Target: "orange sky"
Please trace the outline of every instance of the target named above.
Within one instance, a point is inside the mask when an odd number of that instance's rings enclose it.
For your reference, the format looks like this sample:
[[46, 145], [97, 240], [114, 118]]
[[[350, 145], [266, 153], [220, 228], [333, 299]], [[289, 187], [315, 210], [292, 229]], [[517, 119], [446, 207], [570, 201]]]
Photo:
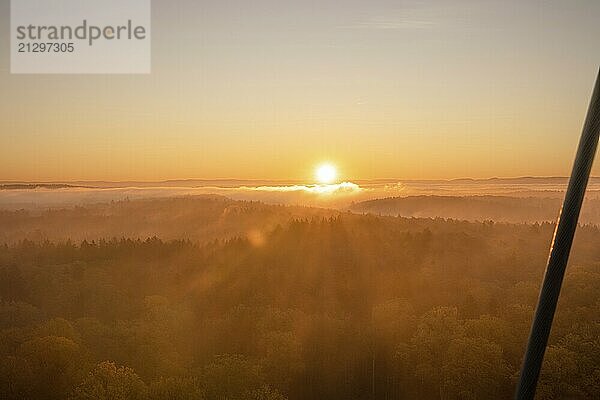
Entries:
[[0, 180], [156, 180], [186, 178], [311, 179], [316, 165], [325, 160], [338, 165], [342, 179], [401, 178], [441, 178], [568, 174], [599, 63], [597, 41], [600, 36], [600, 2], [594, 1], [388, 1], [348, 1], [343, 8], [338, 1], [178, 1], [153, 3], [153, 67], [151, 75], [92, 76], [74, 75], [9, 75], [9, 1], [0, 1], [1, 62], [0, 75]]

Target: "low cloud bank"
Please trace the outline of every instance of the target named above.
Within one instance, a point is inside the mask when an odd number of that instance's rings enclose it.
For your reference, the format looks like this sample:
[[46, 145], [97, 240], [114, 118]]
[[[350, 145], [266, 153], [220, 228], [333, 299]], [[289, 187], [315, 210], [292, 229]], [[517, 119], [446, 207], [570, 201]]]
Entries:
[[[5, 189], [0, 191], [0, 208], [7, 209], [60, 207], [117, 201], [128, 199], [132, 200], [202, 195], [221, 195], [235, 200], [258, 201], [270, 204], [297, 205], [345, 209], [355, 203], [374, 199], [428, 195], [443, 196], [504, 196], [525, 198], [529, 197], [563, 199], [566, 181], [549, 178], [522, 178], [516, 179], [437, 181], [363, 181], [324, 185], [280, 184], [262, 183], [254, 186], [248, 182], [241, 183], [237, 186], [220, 186], [212, 184], [194, 186], [138, 185], [134, 183], [127, 187], [92, 187], [41, 187]], [[587, 194], [587, 198], [600, 198], [600, 181], [596, 180], [591, 183]]]

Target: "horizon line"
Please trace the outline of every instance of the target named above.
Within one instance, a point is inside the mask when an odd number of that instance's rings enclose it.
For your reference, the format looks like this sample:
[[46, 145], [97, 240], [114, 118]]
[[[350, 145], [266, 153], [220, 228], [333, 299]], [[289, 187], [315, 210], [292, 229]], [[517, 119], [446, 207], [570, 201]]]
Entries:
[[[82, 179], [56, 180], [16, 180], [12, 179], [0, 180], [0, 185], [21, 184], [42, 184], [51, 185], [81, 183], [123, 184], [128, 183], [153, 184], [184, 182], [259, 182], [286, 183], [300, 183], [307, 184], [307, 180], [311, 182], [313, 180], [293, 179], [246, 178], [173, 178], [171, 179], [147, 180], [126, 179], [122, 180]], [[549, 176], [521, 175], [523, 176], [496, 176], [481, 178], [466, 177], [448, 178], [370, 178], [340, 179], [339, 182], [382, 182], [386, 181], [409, 182], [443, 182], [466, 181], [518, 180], [523, 179], [568, 179], [568, 176], [551, 175]], [[598, 179], [600, 176], [591, 176], [590, 179]]]

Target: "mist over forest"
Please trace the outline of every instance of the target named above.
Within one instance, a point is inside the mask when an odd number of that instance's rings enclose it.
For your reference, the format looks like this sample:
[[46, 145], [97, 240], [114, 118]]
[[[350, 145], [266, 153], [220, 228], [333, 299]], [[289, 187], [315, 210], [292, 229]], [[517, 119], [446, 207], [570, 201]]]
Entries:
[[[475, 196], [429, 196], [418, 196], [396, 197], [372, 200], [355, 203], [348, 208], [352, 211], [359, 213], [424, 218], [441, 218], [472, 221], [488, 221], [519, 223], [539, 223], [557, 220], [562, 201], [559, 197], [525, 197], [481, 195]], [[600, 199], [592, 198], [587, 200], [580, 216], [580, 223], [600, 225]]]
[[[222, 196], [232, 200], [251, 201], [277, 205], [309, 206], [322, 208], [363, 211], [405, 216], [415, 208], [404, 203], [402, 208], [371, 209], [373, 204], [380, 203], [388, 204], [390, 200], [426, 196], [440, 198], [436, 202], [416, 201], [426, 217], [464, 218], [477, 220], [494, 219], [489, 217], [491, 210], [495, 217], [506, 218], [511, 222], [533, 221], [528, 219], [520, 220], [525, 216], [523, 212], [511, 216], [511, 207], [530, 208], [535, 205], [541, 209], [537, 216], [554, 221], [556, 217], [556, 204], [563, 198], [567, 183], [566, 177], [524, 177], [512, 178], [433, 180], [405, 180], [391, 179], [359, 180], [330, 184], [308, 184], [297, 181], [249, 180], [177, 180], [158, 182], [109, 182], [87, 181], [61, 182], [0, 182], [0, 209], [13, 210], [40, 210], [106, 203], [125, 200], [160, 199], [190, 196]], [[481, 214], [457, 214], [451, 210], [451, 204], [458, 202], [464, 197], [476, 199], [482, 197], [506, 203], [503, 209], [500, 204], [493, 204]], [[600, 177], [591, 177], [587, 195], [588, 200], [600, 200]], [[519, 199], [510, 204], [499, 197]]]
[[[355, 203], [351, 211], [234, 200], [221, 196], [185, 196], [0, 211], [0, 397], [8, 399], [206, 399], [256, 400], [261, 399], [511, 399], [555, 225], [550, 222], [530, 222], [556, 214], [561, 201], [493, 197], [441, 198], [428, 196]], [[600, 393], [600, 302], [596, 299], [600, 288], [600, 229], [593, 223], [579, 228], [543, 370], [537, 399], [590, 399]], [[584, 214], [594, 223], [597, 204], [587, 202]]]
[[1, 63], [0, 73], [0, 400], [512, 400], [600, 400], [600, 165], [596, 156], [600, 131], [600, 0], [320, 0], [316, 1], [246, 0], [0, 0]]

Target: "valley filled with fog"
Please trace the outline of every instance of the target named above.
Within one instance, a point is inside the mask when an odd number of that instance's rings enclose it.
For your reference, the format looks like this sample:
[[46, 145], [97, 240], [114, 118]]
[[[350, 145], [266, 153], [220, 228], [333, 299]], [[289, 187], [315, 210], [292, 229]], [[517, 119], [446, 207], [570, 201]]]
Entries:
[[[371, 399], [454, 399], [511, 398], [564, 189], [564, 182], [413, 182], [375, 182], [327, 186], [271, 183], [191, 187], [173, 186], [5, 186], [0, 193], [0, 392], [3, 398], [70, 399], [94, 399], [103, 384], [130, 399], [266, 400], [336, 398]], [[597, 185], [594, 181], [582, 215], [585, 224], [578, 232], [540, 384], [539, 399], [592, 398], [599, 392], [600, 357], [598, 314], [600, 239]]]

